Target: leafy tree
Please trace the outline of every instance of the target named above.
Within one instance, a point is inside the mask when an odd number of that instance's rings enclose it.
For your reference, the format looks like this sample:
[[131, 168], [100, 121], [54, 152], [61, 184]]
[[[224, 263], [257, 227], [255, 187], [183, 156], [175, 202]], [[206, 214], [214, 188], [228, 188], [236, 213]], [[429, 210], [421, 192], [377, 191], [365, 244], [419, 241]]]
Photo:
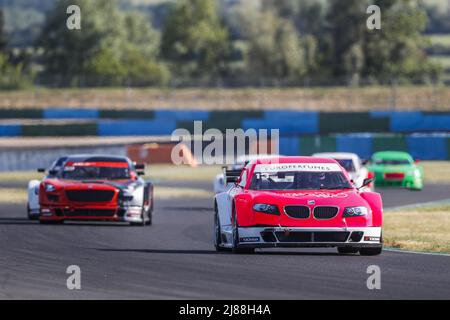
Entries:
[[326, 40], [329, 46], [328, 59], [327, 63], [329, 66], [331, 73], [334, 77], [341, 77], [346, 80], [350, 80], [357, 81], [362, 71], [364, 64], [364, 54], [363, 50], [364, 42], [364, 35], [366, 27], [366, 15], [367, 1], [363, 0], [346, 0], [344, 5], [340, 0], [331, 0], [329, 10], [326, 18], [328, 31]]
[[248, 50], [246, 55], [247, 73], [253, 78], [262, 78], [278, 80], [291, 80], [300, 76], [306, 72], [304, 51], [298, 34], [293, 24], [288, 20], [282, 18], [272, 11], [264, 10], [260, 12], [256, 11], [250, 14], [247, 12], [242, 17], [245, 38], [248, 43]]
[[179, 0], [167, 19], [164, 25], [162, 37], [162, 57], [173, 63], [175, 72], [180, 76], [201, 77], [207, 78], [216, 76], [224, 72], [226, 58], [229, 48], [229, 38], [227, 30], [222, 24], [219, 18], [217, 4], [216, 0]]
[[[137, 13], [124, 13], [118, 9], [116, 0], [60, 0], [55, 7], [48, 15], [39, 43], [44, 50], [44, 62], [47, 75], [64, 75], [60, 79], [62, 85], [116, 85], [123, 84], [127, 78], [134, 75], [127, 72], [127, 53], [133, 52], [134, 56], [140, 55], [141, 59], [153, 67], [156, 67], [156, 58], [159, 52], [159, 35], [145, 18]], [[66, 8], [73, 3], [81, 7], [81, 30], [69, 30], [66, 26]], [[156, 81], [146, 85], [163, 84], [164, 79], [155, 79]], [[143, 67], [141, 72], [146, 72], [151, 69]], [[157, 65], [161, 70], [166, 68], [162, 65]], [[129, 79], [132, 84], [134, 79]]]
[[[370, 2], [363, 0], [346, 0], [345, 7], [340, 0], [331, 0], [327, 18], [328, 30], [325, 39], [328, 45], [329, 50], [326, 55], [328, 57], [324, 66], [329, 67], [336, 80], [357, 83], [363, 78], [379, 83], [386, 83], [394, 81], [421, 82], [431, 78], [437, 78], [439, 74], [439, 68], [428, 61], [424, 51], [424, 40], [422, 33], [426, 25], [426, 14], [418, 8], [415, 1], [409, 0], [378, 0]], [[382, 22], [381, 30], [369, 30], [366, 26], [366, 9], [370, 3], [380, 6]]]
[[4, 10], [0, 9], [0, 52], [4, 51], [6, 47], [7, 42], [6, 37], [4, 30], [4, 16], [3, 11]]
[[263, 0], [263, 6], [269, 10], [276, 10], [281, 17], [291, 20], [301, 34], [319, 36], [322, 34], [324, 25], [324, 17], [328, 3], [328, 0]]
[[439, 78], [440, 68], [429, 61], [424, 51], [426, 43], [422, 33], [427, 24], [427, 18], [425, 12], [419, 10], [414, 2], [409, 0], [378, 0], [373, 3], [381, 7], [382, 15], [382, 29], [378, 31], [366, 31], [365, 48], [365, 67], [363, 71], [363, 76], [368, 78], [372, 77], [379, 82], [385, 82], [391, 80], [395, 81], [420, 82], [430, 79]]
[[22, 64], [13, 65], [9, 63], [8, 58], [6, 54], [0, 52], [0, 89], [20, 89], [28, 87], [32, 85], [32, 79], [33, 81], [32, 75], [25, 71]]

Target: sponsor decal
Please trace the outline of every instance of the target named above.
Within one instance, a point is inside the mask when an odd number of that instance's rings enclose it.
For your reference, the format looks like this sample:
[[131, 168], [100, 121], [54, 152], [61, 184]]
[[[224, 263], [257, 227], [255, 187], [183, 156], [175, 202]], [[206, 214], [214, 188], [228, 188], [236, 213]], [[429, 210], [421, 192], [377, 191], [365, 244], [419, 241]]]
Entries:
[[65, 167], [66, 171], [66, 168], [83, 167], [105, 167], [124, 168], [128, 168], [128, 163], [124, 162], [68, 162]]
[[242, 237], [241, 239], [240, 237], [240, 242], [259, 242], [260, 240], [260, 238], [258, 237]]
[[[303, 193], [299, 192], [301, 193], [280, 193], [280, 195], [288, 197], [306, 197], [326, 198], [336, 198], [340, 199], [349, 197], [348, 193], [343, 192], [337, 193], [328, 193], [324, 192], [312, 193]], [[310, 200], [309, 199], [308, 204], [310, 204], [309, 201], [313, 201], [315, 200]]]
[[287, 163], [283, 164], [262, 164], [256, 165], [254, 172], [264, 172], [268, 173], [279, 172], [290, 172], [294, 171], [315, 172], [341, 172], [342, 170], [338, 164], [330, 163]]
[[378, 242], [380, 241], [380, 237], [376, 237], [366, 236], [364, 237], [364, 241]]

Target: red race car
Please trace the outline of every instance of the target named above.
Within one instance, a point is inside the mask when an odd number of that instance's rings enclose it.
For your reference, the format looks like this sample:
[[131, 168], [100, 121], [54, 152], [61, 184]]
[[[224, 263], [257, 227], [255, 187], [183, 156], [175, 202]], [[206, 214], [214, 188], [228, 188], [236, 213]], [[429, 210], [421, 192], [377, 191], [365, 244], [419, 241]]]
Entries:
[[62, 223], [67, 220], [104, 221], [115, 221], [128, 222], [134, 225], [148, 225], [152, 223], [153, 201], [153, 185], [149, 182], [145, 182], [140, 176], [144, 174], [144, 165], [136, 165], [129, 159], [125, 157], [97, 155], [91, 156], [76, 155], [68, 157], [64, 164], [56, 172], [52, 172], [40, 185], [39, 196], [40, 211], [39, 218], [40, 223]]
[[[236, 182], [233, 188], [215, 196], [215, 246], [217, 251], [252, 252], [256, 248], [285, 247], [337, 247], [340, 254], [359, 253], [363, 255], [379, 255], [382, 250], [382, 199], [379, 193], [361, 191], [353, 185], [347, 172], [335, 160], [315, 157], [281, 157], [277, 159], [260, 159], [248, 163], [241, 172], [227, 171], [227, 180]], [[371, 183], [371, 179], [366, 179], [361, 188]]]

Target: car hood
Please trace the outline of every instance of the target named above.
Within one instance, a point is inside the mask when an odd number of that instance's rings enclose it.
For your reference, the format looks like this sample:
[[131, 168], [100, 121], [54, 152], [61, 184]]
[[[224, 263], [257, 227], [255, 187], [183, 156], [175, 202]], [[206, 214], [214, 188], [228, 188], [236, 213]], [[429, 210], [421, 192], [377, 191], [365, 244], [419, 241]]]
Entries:
[[314, 205], [347, 206], [355, 206], [368, 205], [366, 202], [355, 189], [344, 189], [342, 190], [306, 190], [284, 191], [252, 191], [253, 203], [260, 203], [284, 205], [294, 204], [299, 205]]

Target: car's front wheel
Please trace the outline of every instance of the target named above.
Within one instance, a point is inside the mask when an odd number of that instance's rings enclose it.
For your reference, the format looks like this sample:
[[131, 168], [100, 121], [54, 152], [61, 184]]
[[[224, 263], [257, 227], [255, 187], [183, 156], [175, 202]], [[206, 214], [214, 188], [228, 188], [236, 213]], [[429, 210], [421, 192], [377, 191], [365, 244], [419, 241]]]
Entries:
[[255, 249], [255, 248], [244, 247], [239, 247], [239, 235], [237, 219], [235, 209], [233, 209], [233, 245], [232, 249], [233, 253], [246, 254], [254, 253]]
[[38, 218], [38, 217], [31, 214], [31, 210], [28, 202], [27, 207], [27, 215], [29, 220], [37, 220]]
[[146, 226], [147, 224], [146, 219], [145, 221], [146, 214], [145, 209], [146, 208], [142, 207], [141, 218], [140, 216], [141, 220], [140, 222], [130, 222], [130, 226]]
[[217, 210], [217, 208], [214, 217], [214, 244], [216, 251], [220, 252], [229, 251], [229, 248], [225, 248], [221, 246], [222, 244], [222, 238], [220, 224], [218, 215]]

